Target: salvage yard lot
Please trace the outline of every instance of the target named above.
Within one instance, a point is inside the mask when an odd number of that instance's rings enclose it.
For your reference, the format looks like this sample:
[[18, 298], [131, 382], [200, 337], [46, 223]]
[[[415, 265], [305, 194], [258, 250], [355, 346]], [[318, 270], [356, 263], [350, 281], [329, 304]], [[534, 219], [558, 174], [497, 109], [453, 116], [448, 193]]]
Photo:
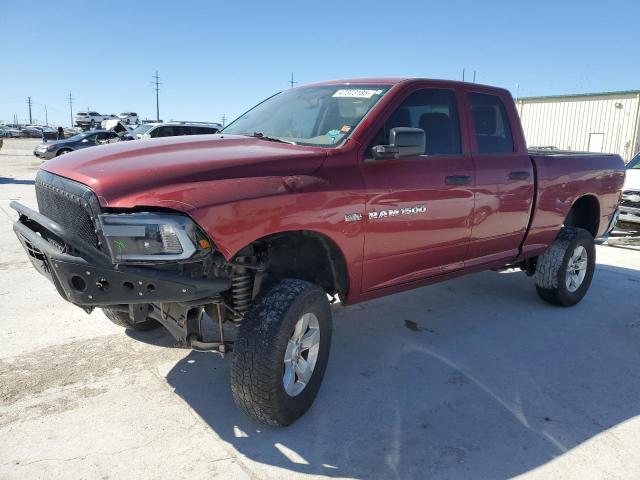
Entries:
[[526, 478], [640, 478], [640, 330], [640, 250], [599, 246], [597, 271], [587, 297], [575, 307], [566, 309], [549, 306], [537, 297], [532, 280], [520, 272], [487, 272], [346, 308], [335, 305], [332, 353], [320, 396], [308, 414], [288, 429], [272, 429], [250, 421], [234, 407], [228, 383], [229, 361], [215, 355], [165, 347], [173, 342], [162, 330], [146, 333], [124, 333], [97, 311], [89, 315], [60, 299], [52, 286], [31, 267], [11, 228], [15, 214], [7, 205], [14, 199], [35, 207], [33, 180], [40, 162], [31, 153], [36, 141], [7, 139], [0, 155], [0, 339], [0, 478], [271, 478], [484, 478], [500, 478], [522, 475]]

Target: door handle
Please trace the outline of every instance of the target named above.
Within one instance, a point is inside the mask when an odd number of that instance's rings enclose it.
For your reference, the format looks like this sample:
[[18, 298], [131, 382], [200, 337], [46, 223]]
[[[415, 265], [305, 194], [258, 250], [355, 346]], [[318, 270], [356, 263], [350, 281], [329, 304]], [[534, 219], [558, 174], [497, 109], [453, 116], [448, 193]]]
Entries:
[[471, 177], [467, 175], [452, 175], [450, 176], [446, 176], [445, 179], [445, 183], [448, 185], [466, 185], [470, 183]]
[[530, 176], [530, 172], [526, 171], [513, 171], [509, 173], [509, 179], [514, 180], [525, 180], [529, 178]]

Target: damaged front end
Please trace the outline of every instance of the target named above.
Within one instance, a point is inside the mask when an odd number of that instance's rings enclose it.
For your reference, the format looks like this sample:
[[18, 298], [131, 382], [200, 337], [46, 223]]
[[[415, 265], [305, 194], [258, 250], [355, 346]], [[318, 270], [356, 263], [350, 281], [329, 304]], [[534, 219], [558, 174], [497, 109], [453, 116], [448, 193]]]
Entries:
[[[86, 186], [41, 170], [35, 179], [39, 212], [13, 201], [10, 206], [20, 214], [14, 230], [34, 267], [51, 281], [63, 298], [90, 313], [96, 307], [127, 313], [131, 324], [145, 321], [150, 318], [159, 321], [182, 346], [214, 350], [224, 353], [230, 346], [224, 339], [222, 322], [226, 320], [240, 321], [252, 296], [253, 278], [260, 269], [254, 260], [227, 262], [190, 218], [175, 212], [103, 212], [93, 191]], [[205, 311], [220, 324], [220, 338], [210, 342], [204, 338], [202, 322]]]

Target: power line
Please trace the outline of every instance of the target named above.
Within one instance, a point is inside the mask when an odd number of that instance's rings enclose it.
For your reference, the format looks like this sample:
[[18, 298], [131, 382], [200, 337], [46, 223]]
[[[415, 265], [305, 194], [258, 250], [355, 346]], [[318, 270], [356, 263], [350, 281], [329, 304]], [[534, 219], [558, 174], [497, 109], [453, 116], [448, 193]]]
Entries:
[[294, 81], [294, 75], [292, 71], [291, 75], [291, 78], [288, 83], [290, 83], [290, 88], [293, 88], [295, 84], [297, 84], [300, 82]]
[[28, 98], [27, 96], [27, 101], [29, 112], [29, 124], [32, 124], [32, 109], [31, 111], [32, 104], [32, 100], [30, 96]]
[[158, 71], [156, 70], [155, 74], [152, 78], [154, 79], [152, 83], [154, 86], [154, 90], [156, 94], [156, 120], [158, 121], [160, 120], [159, 115], [159, 85], [163, 83], [159, 82], [160, 77], [158, 75]]

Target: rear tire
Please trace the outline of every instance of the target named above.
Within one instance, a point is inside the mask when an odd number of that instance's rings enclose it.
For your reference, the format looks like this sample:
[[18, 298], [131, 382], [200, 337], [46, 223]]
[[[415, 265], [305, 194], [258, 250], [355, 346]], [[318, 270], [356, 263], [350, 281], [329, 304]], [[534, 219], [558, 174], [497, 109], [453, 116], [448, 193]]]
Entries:
[[128, 313], [113, 310], [106, 308], [102, 309], [107, 318], [117, 325], [128, 329], [132, 329], [138, 331], [148, 331], [159, 327], [161, 324], [155, 320], [151, 319], [148, 319], [142, 322], [134, 323], [131, 322]]
[[262, 423], [275, 426], [287, 426], [294, 422], [310, 408], [318, 392], [325, 372], [330, 349], [332, 330], [331, 310], [324, 290], [308, 282], [295, 279], [283, 279], [257, 301], [241, 325], [234, 348], [234, 355], [231, 370], [231, 388], [235, 403], [244, 413]]
[[534, 277], [538, 295], [547, 302], [559, 306], [572, 306], [581, 301], [590, 286], [595, 268], [596, 253], [594, 239], [592, 235], [584, 229], [571, 227], [563, 227], [554, 242], [538, 259]]

